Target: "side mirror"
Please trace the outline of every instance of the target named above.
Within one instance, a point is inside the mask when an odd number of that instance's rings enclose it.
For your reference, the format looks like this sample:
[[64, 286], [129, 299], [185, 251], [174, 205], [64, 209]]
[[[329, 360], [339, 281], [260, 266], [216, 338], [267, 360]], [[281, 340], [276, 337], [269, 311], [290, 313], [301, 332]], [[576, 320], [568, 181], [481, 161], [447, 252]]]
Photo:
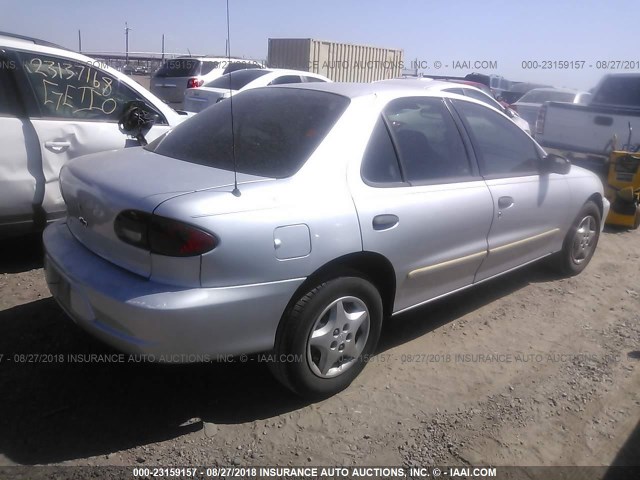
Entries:
[[144, 135], [154, 124], [159, 115], [151, 110], [143, 101], [131, 101], [124, 104], [123, 113], [119, 120], [119, 127], [122, 132], [137, 139], [141, 146], [148, 145]]
[[553, 173], [559, 174], [563, 175], [568, 174], [571, 168], [571, 162], [566, 158], [562, 156], [554, 154], [548, 154], [542, 158], [540, 166], [540, 173], [544, 174]]

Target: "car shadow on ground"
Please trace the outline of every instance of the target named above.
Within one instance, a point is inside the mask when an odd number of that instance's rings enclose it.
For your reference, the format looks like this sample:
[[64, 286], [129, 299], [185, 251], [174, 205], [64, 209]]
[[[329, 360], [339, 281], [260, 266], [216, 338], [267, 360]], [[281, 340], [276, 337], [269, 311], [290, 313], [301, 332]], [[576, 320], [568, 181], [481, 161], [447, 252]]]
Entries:
[[0, 240], [0, 274], [7, 273], [19, 273], [43, 267], [43, 259], [44, 255], [41, 233], [12, 238], [4, 239]]
[[[310, 403], [290, 393], [272, 378], [265, 363], [254, 357], [245, 362], [186, 365], [164, 365], [130, 362], [130, 356], [114, 357], [118, 353], [94, 339], [79, 328], [62, 312], [53, 299], [48, 298], [0, 311], [0, 400], [0, 452], [13, 462], [24, 464], [49, 463], [100, 455], [174, 438], [203, 428], [202, 421], [223, 424], [233, 424], [268, 418], [302, 408]], [[385, 328], [378, 353], [421, 336], [478, 308], [533, 282], [551, 280], [552, 276], [539, 267], [528, 267], [521, 271], [399, 316], [391, 321], [401, 322], [402, 328]], [[103, 355], [98, 359], [90, 359], [90, 354]]]

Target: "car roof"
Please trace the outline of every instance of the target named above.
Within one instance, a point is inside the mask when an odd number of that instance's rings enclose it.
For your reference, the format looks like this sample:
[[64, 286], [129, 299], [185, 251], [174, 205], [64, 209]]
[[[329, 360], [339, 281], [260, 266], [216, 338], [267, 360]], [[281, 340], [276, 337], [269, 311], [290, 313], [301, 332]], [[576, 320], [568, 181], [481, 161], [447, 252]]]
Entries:
[[[274, 68], [266, 68], [261, 70], [271, 73], [298, 75], [310, 76], [318, 78], [327, 78], [325, 76], [311, 72], [299, 70], [290, 69]], [[241, 69], [237, 71], [242, 71]], [[235, 72], [230, 72], [233, 73]]]
[[460, 96], [441, 91], [443, 87], [451, 87], [451, 83], [432, 80], [422, 83], [411, 84], [410, 82], [402, 83], [401, 79], [400, 82], [386, 81], [382, 81], [371, 83], [361, 83], [339, 82], [289, 84], [273, 86], [267, 88], [300, 88], [338, 94], [352, 99], [362, 97], [380, 94], [404, 96], [409, 92], [413, 92], [418, 95], [423, 95], [426, 93], [446, 93], [447, 96], [450, 95]]
[[567, 88], [545, 87], [539, 87], [541, 88], [536, 88], [528, 91], [524, 94], [536, 91], [537, 92], [549, 92], [553, 91], [554, 92], [575, 93], [581, 93], [580, 91], [573, 89]]
[[178, 60], [183, 60], [188, 59], [192, 60], [213, 61], [240, 61], [250, 63], [254, 63], [258, 64], [260, 63], [254, 60], [236, 57], [216, 56], [192, 56], [184, 55], [186, 56], [181, 56], [169, 59], [165, 61]]
[[45, 46], [64, 50], [71, 51], [71, 50], [65, 47], [47, 41], [32, 37], [12, 33], [0, 31], [0, 39], [9, 39], [14, 41], [18, 43], [22, 42], [32, 44]]

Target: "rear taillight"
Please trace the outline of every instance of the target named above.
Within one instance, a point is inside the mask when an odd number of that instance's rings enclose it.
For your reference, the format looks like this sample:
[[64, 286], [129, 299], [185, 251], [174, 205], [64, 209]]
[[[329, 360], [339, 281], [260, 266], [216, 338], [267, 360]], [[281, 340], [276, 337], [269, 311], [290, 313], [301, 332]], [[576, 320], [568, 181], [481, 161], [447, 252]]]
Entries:
[[205, 82], [201, 79], [197, 79], [199, 78], [196, 77], [188, 79], [187, 84], [187, 88], [196, 88], [201, 87], [204, 83]]
[[219, 242], [215, 236], [196, 227], [179, 221], [134, 210], [128, 210], [120, 213], [116, 218], [114, 224], [115, 234], [124, 242], [160, 255], [180, 257], [197, 256], [205, 253], [215, 248]]
[[546, 117], [547, 108], [546, 104], [543, 104], [539, 109], [536, 121], [535, 129], [536, 135], [543, 134], [544, 132], [544, 125]]

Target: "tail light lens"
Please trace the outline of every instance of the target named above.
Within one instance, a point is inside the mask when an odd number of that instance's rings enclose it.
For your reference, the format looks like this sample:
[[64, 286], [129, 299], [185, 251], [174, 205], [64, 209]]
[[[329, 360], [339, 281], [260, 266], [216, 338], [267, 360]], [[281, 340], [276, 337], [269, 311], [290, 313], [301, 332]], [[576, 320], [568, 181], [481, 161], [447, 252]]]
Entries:
[[147, 250], [155, 254], [178, 257], [185, 257], [201, 255], [215, 248], [219, 242], [215, 236], [196, 227], [179, 221], [134, 210], [129, 210], [119, 213], [114, 223], [114, 230], [119, 239], [133, 246]]
[[538, 112], [537, 118], [535, 127], [536, 135], [545, 133], [544, 132], [544, 125], [546, 116], [547, 108], [546, 104], [543, 104], [540, 108]]
[[200, 87], [204, 84], [204, 80], [203, 80], [196, 77], [188, 79], [187, 84], [187, 88], [196, 88]]

